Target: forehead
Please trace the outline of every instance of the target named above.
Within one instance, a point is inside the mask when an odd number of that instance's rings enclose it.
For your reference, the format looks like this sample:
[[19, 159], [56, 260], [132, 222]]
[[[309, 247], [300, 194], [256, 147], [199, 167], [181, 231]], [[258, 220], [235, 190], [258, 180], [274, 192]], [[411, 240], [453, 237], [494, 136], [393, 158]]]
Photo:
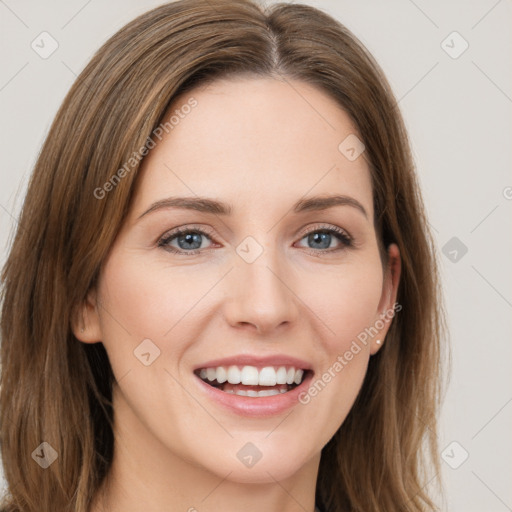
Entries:
[[365, 205], [369, 215], [373, 215], [370, 170], [364, 154], [354, 160], [348, 159], [338, 146], [349, 137], [358, 136], [357, 129], [347, 113], [328, 95], [312, 85], [297, 81], [265, 78], [239, 78], [219, 80], [186, 93], [175, 100], [164, 117], [163, 123], [172, 119], [161, 141], [155, 138], [156, 145], [148, 154], [143, 163], [136, 201], [139, 210], [149, 202], [167, 195], [195, 195], [221, 198], [240, 209], [257, 199], [260, 208], [269, 208], [277, 203], [290, 204], [303, 196], [336, 193], [352, 195]]

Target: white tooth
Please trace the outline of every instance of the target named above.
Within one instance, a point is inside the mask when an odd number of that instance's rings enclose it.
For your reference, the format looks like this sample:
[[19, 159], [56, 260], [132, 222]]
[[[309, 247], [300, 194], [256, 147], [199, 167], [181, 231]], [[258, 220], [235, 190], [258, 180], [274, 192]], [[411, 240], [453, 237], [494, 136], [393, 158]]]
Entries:
[[285, 389], [280, 389], [280, 393], [284, 393], [288, 391]]
[[240, 371], [237, 366], [231, 366], [228, 368], [227, 375], [227, 381], [232, 384], [239, 384], [241, 381], [241, 375]]
[[247, 396], [247, 393], [249, 393], [245, 390], [236, 390], [235, 389], [234, 394], [241, 396]]
[[268, 386], [272, 386], [276, 385], [276, 373], [274, 368], [272, 367], [265, 367], [260, 370], [259, 375], [259, 382], [258, 380], [259, 385]]
[[247, 385], [258, 385], [259, 380], [258, 369], [252, 366], [244, 366], [241, 372], [241, 380], [242, 384]]
[[254, 397], [258, 396], [258, 392], [254, 390], [247, 390], [247, 396]]
[[257, 396], [262, 397], [271, 396], [280, 394], [279, 390], [277, 389], [270, 389], [268, 390], [262, 390], [258, 392]]
[[222, 366], [221, 367], [217, 367], [216, 372], [216, 378], [219, 383], [224, 383], [227, 379], [227, 373], [226, 369]]
[[287, 382], [287, 372], [285, 367], [279, 367], [279, 368], [276, 373], [276, 384], [286, 384]]
[[292, 368], [289, 368], [287, 372], [287, 376], [286, 383], [290, 385], [293, 384], [295, 375], [295, 368], [291, 367]]
[[298, 369], [297, 371], [296, 369], [294, 380], [295, 384], [300, 384], [302, 380], [303, 374], [304, 373], [302, 369]]
[[203, 380], [207, 378], [207, 373], [206, 369], [201, 369], [200, 372], [200, 376], [202, 380], [203, 378]]
[[234, 390], [233, 389], [229, 389], [225, 391], [225, 393], [232, 394], [234, 394]]
[[206, 372], [207, 376], [206, 374], [208, 380], [211, 381], [215, 380], [216, 376], [216, 372], [215, 368], [207, 368]]

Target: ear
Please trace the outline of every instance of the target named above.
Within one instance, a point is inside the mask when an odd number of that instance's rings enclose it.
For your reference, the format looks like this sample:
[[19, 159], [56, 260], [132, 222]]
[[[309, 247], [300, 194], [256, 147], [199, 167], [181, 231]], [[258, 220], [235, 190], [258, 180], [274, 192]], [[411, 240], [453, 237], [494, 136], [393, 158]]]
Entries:
[[383, 287], [378, 309], [378, 314], [375, 319], [374, 327], [378, 333], [373, 337], [370, 352], [373, 356], [381, 348], [391, 324], [395, 311], [400, 311], [401, 305], [395, 305], [397, 296], [401, 272], [401, 261], [400, 252], [397, 245], [393, 243], [388, 246], [388, 261], [384, 272]]
[[87, 296], [84, 300], [75, 310], [73, 314], [71, 327], [74, 335], [78, 340], [87, 343], [96, 343], [102, 341], [100, 319], [98, 312], [98, 306], [96, 290], [93, 289], [88, 292]]

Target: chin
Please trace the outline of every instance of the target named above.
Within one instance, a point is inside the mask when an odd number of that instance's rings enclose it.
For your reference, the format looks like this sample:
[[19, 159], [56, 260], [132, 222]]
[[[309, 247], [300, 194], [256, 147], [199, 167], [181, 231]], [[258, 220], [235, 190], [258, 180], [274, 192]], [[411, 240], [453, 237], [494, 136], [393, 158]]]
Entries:
[[[282, 481], [291, 477], [302, 468], [297, 464], [280, 466], [273, 463], [269, 463], [265, 464], [261, 461], [251, 468], [242, 468], [235, 466], [227, 478], [229, 480], [237, 483], [260, 484], [275, 484], [276, 481]], [[221, 476], [226, 478], [226, 472]]]
[[[303, 447], [299, 450], [283, 450], [282, 446], [267, 443], [266, 447], [260, 445], [259, 455], [256, 446], [257, 442], [253, 445], [249, 443], [237, 443], [237, 448], [233, 452], [233, 457], [226, 456], [226, 450], [218, 464], [207, 469], [222, 478], [226, 478], [230, 481], [240, 483], [265, 484], [285, 480], [291, 477], [307, 464], [309, 459]], [[250, 460], [250, 453], [261, 458]]]

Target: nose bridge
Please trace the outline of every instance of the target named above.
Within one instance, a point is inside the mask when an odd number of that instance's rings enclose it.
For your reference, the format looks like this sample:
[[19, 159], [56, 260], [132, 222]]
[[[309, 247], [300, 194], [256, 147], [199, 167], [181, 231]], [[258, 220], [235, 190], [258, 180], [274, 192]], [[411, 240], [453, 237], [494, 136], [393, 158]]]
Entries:
[[280, 253], [279, 247], [274, 244], [265, 247], [257, 241], [254, 237], [248, 236], [237, 246], [234, 255], [234, 271], [231, 277], [227, 314], [228, 320], [232, 325], [239, 324], [252, 324], [258, 331], [267, 332], [284, 323], [293, 322], [297, 315], [297, 305], [289, 284], [287, 278], [285, 255]]

